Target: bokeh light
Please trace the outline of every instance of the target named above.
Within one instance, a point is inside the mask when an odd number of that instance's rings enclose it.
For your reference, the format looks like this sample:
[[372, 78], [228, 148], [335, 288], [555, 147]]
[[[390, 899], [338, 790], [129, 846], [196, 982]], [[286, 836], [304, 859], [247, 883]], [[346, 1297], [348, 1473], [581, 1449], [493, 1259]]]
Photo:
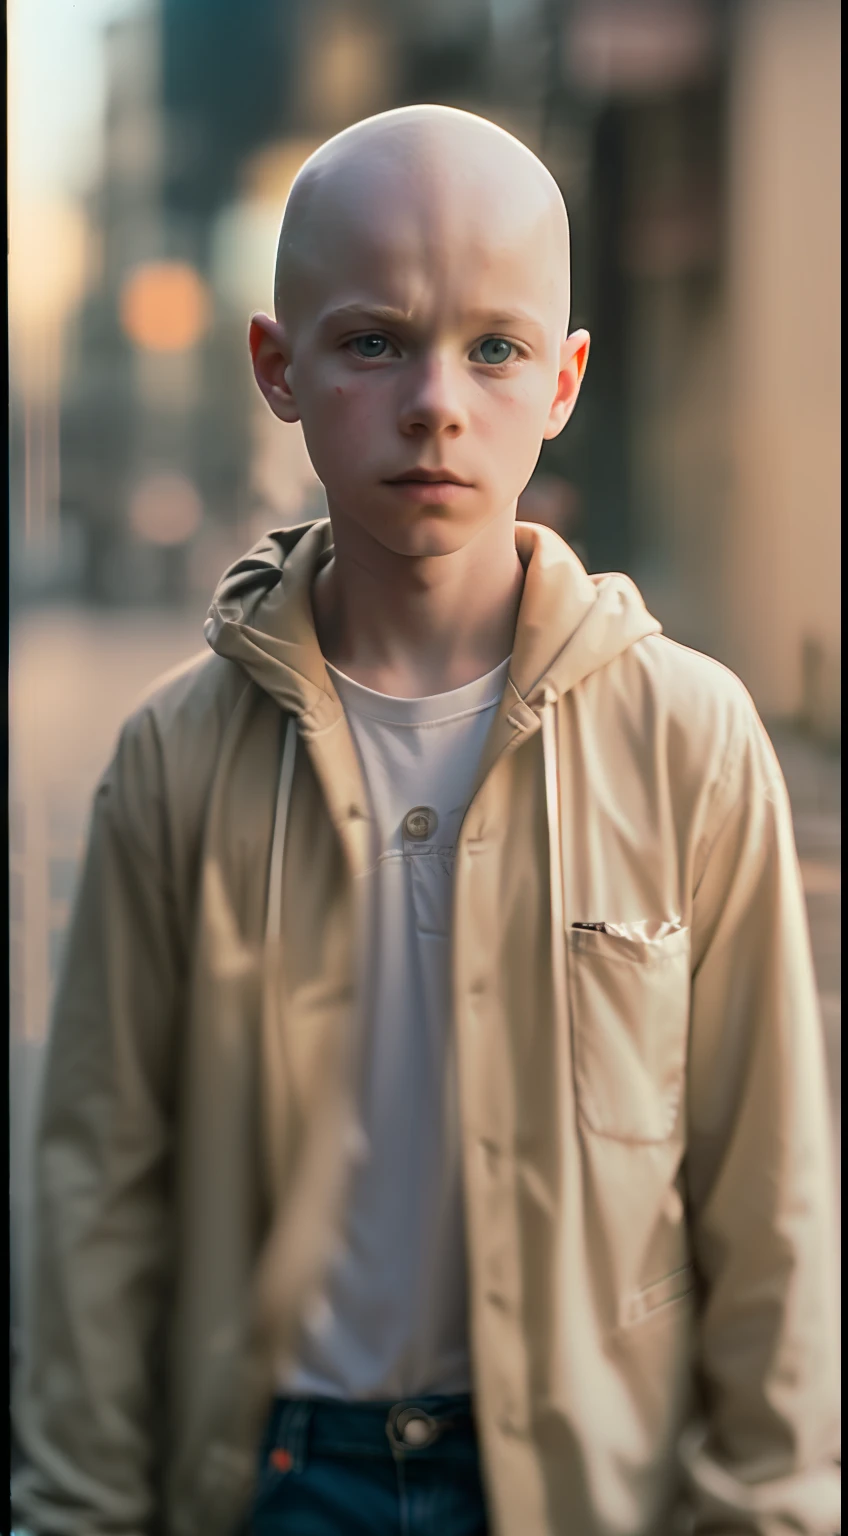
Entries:
[[158, 352], [178, 352], [193, 347], [205, 332], [211, 319], [211, 303], [207, 287], [197, 271], [187, 263], [178, 261], [157, 261], [139, 265], [131, 271], [122, 288], [120, 299], [120, 315], [124, 330], [136, 345]]
[[135, 536], [143, 542], [164, 547], [175, 547], [187, 543], [200, 528], [203, 518], [203, 505], [196, 487], [188, 477], [182, 474], [162, 472], [148, 475], [136, 485], [130, 497], [129, 508], [130, 525]]
[[11, 326], [22, 330], [51, 329], [61, 324], [78, 303], [85, 289], [92, 254], [90, 232], [80, 203], [66, 197], [52, 196], [33, 200], [20, 200], [10, 209], [9, 250], [9, 301]]

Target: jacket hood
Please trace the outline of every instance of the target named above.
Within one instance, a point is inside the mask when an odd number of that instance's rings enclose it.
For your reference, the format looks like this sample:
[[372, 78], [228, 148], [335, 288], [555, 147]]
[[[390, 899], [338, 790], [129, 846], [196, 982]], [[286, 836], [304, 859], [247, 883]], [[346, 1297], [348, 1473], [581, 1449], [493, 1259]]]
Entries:
[[[332, 533], [329, 518], [269, 533], [225, 573], [218, 586], [203, 631], [214, 652], [238, 663], [253, 680], [308, 729], [319, 729], [331, 723], [342, 709], [325, 666], [314, 628], [310, 593], [315, 574], [332, 557]], [[521, 699], [531, 708], [546, 696], [563, 694], [646, 636], [661, 631], [661, 624], [649, 614], [635, 583], [621, 573], [590, 575], [567, 544], [554, 532], [538, 524], [516, 523], [516, 546], [526, 573], [510, 669], [510, 681]]]

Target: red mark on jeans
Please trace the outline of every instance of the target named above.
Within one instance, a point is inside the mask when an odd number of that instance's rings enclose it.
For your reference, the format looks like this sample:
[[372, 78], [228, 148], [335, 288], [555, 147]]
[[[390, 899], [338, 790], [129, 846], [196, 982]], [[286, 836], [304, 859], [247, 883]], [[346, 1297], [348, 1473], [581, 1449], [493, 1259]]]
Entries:
[[275, 1448], [270, 1455], [269, 1460], [274, 1469], [282, 1473], [288, 1472], [291, 1468], [293, 1464], [293, 1459], [291, 1454], [286, 1448]]

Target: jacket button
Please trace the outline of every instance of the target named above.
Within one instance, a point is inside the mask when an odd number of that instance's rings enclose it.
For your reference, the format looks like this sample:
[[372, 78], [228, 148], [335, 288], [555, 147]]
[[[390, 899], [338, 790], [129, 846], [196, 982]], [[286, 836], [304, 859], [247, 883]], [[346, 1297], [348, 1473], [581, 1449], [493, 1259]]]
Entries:
[[416, 841], [428, 840], [434, 835], [438, 825], [438, 818], [434, 809], [424, 806], [419, 806], [411, 809], [406, 815], [403, 822], [403, 832], [406, 838]]

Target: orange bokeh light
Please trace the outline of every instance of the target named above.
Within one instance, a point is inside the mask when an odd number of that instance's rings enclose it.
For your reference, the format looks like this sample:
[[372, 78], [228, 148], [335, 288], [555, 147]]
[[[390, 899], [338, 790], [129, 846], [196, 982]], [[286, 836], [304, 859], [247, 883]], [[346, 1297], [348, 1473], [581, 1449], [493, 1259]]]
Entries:
[[190, 348], [197, 342], [209, 323], [211, 307], [208, 289], [197, 271], [187, 263], [175, 261], [157, 261], [136, 267], [125, 280], [120, 299], [120, 317], [125, 332], [138, 346], [160, 352], [179, 352]]

